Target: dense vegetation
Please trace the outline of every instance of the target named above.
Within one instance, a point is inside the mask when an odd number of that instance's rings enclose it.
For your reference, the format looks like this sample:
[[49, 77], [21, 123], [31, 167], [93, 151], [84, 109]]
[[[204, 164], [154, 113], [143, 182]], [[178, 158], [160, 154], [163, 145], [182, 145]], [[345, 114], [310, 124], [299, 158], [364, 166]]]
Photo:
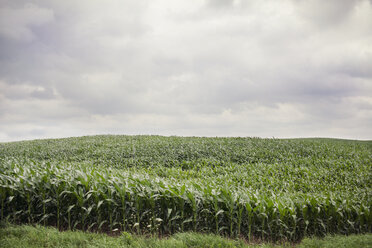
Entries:
[[45, 225], [53, 225], [61, 229], [99, 230], [113, 232], [127, 231], [142, 234], [159, 234], [164, 235], [184, 231], [211, 232], [224, 235], [269, 240], [298, 240], [308, 235], [322, 235], [330, 233], [346, 234], [371, 232], [372, 224], [371, 202], [372, 190], [372, 142], [320, 139], [296, 139], [290, 140], [247, 138], [191, 138], [148, 136], [96, 136], [89, 137], [4, 143], [0, 143], [0, 196], [1, 218], [18, 223], [39, 223]]
[[218, 236], [214, 234], [186, 233], [177, 233], [169, 237], [162, 238], [154, 237], [145, 237], [142, 235], [132, 235], [126, 232], [114, 237], [110, 237], [105, 234], [99, 233], [93, 233], [78, 231], [72, 231], [60, 232], [54, 228], [48, 227], [24, 225], [19, 226], [5, 225], [0, 228], [0, 247], [17, 248], [94, 248], [121, 248], [125, 247], [132, 248], [226, 248], [317, 248], [367, 248], [372, 247], [372, 234], [348, 235], [350, 236], [336, 235], [329, 235], [324, 238], [306, 238], [299, 243], [294, 244], [288, 243], [275, 244], [269, 243], [252, 243], [248, 244], [242, 240], [229, 239]]

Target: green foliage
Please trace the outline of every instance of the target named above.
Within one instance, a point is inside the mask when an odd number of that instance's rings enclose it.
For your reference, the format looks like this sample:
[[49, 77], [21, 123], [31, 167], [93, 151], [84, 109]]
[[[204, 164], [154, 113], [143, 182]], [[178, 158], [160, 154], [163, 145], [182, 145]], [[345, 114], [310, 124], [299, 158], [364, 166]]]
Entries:
[[371, 232], [372, 222], [371, 206], [372, 186], [372, 142], [319, 139], [299, 139], [289, 140], [246, 138], [191, 138], [147, 136], [95, 136], [89, 137], [4, 143], [0, 143], [0, 195], [1, 219], [19, 223], [36, 223], [56, 226], [60, 229], [76, 229], [117, 233], [123, 232], [153, 235], [157, 234], [164, 235], [187, 231], [205, 232], [234, 237], [244, 237], [248, 240], [286, 240], [295, 241], [310, 235], [323, 236], [327, 234], [347, 234]]
[[[110, 248], [123, 247], [150, 248], [148, 247], [168, 248], [175, 247], [173, 248], [202, 247], [208, 248], [217, 247], [235, 248], [252, 247], [252, 248], [257, 246], [249, 246], [242, 241], [229, 240], [213, 235], [209, 235], [193, 233], [180, 233], [174, 236], [164, 239], [160, 239], [153, 237], [147, 237], [133, 236], [128, 233], [123, 233], [119, 236], [114, 237], [110, 237], [104, 234], [97, 234], [78, 231], [72, 231], [60, 232], [53, 228], [47, 228], [39, 226], [34, 227], [28, 226], [8, 226], [5, 228], [0, 228], [0, 247], [25, 248], [31, 248], [48, 247], [52, 248], [85, 247], [106, 247]], [[261, 247], [272, 247], [270, 246], [258, 246]]]
[[301, 243], [298, 248], [320, 248], [318, 247], [327, 248], [347, 248], [362, 247], [369, 248], [367, 247], [372, 247], [372, 234], [366, 234], [365, 235], [361, 235], [339, 236], [341, 235], [335, 236], [325, 236], [327, 237], [321, 239], [319, 238], [305, 238]]
[[132, 235], [126, 232], [121, 233], [119, 236], [111, 237], [104, 234], [100, 234], [77, 231], [70, 231], [60, 232], [54, 228], [38, 226], [34, 227], [30, 226], [17, 226], [7, 225], [0, 228], [0, 247], [23, 248], [37, 248], [41, 247], [60, 248], [95, 247], [106, 248], [126, 247], [147, 248], [151, 247], [166, 248], [184, 248], [188, 247], [209, 248], [216, 247], [225, 248], [255, 248], [253, 247], [266, 248], [274, 247], [278, 248], [283, 247], [316, 248], [321, 247], [328, 248], [363, 248], [372, 247], [372, 234], [341, 236], [327, 236], [321, 239], [315, 238], [306, 238], [301, 243], [294, 245], [288, 243], [284, 244], [254, 243], [248, 244], [242, 240], [234, 240], [220, 237], [212, 234], [188, 233], [178, 233], [169, 237], [160, 239], [155, 237], [147, 237]]

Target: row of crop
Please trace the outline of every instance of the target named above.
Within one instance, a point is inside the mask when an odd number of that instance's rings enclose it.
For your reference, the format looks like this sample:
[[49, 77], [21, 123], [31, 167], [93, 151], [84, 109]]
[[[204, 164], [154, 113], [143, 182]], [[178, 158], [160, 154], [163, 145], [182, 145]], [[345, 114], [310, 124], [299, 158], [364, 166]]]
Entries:
[[27, 157], [40, 161], [50, 161], [79, 162], [89, 160], [97, 164], [115, 166], [140, 166], [154, 164], [160, 164], [169, 166], [178, 165], [183, 161], [193, 161], [201, 159], [215, 159], [223, 162], [246, 163], [258, 163], [291, 162], [301, 159], [309, 160], [309, 158], [316, 161], [325, 159], [338, 160], [342, 161], [346, 159], [361, 161], [365, 158], [371, 161], [367, 145], [359, 142], [332, 142], [325, 140], [290, 140], [243, 138], [193, 138], [171, 137], [137, 136], [97, 136], [93, 137], [86, 137], [65, 139], [28, 141], [0, 144], [1, 156]]
[[142, 233], [160, 233], [165, 234], [188, 230], [207, 232], [213, 232], [233, 236], [256, 237], [275, 240], [280, 239], [298, 240], [305, 235], [322, 235], [328, 233], [346, 233], [371, 232], [372, 216], [370, 210], [370, 201], [358, 204], [339, 199], [334, 196], [305, 196], [296, 198], [261, 195], [234, 187], [217, 189], [209, 187], [207, 181], [203, 184], [182, 185], [175, 182], [168, 184], [149, 178], [117, 173], [107, 169], [99, 170], [83, 167], [78, 170], [72, 167], [47, 164], [40, 166], [22, 166], [12, 163], [4, 166], [0, 174], [0, 185], [1, 219], [7, 219], [16, 222], [41, 223], [45, 225], [54, 225], [62, 229], [74, 229], [111, 231], [120, 230]]

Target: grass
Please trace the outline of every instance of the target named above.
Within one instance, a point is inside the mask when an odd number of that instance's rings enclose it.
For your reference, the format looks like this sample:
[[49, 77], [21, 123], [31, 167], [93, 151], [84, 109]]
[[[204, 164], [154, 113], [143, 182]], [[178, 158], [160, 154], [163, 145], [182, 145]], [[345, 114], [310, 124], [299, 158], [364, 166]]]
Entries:
[[25, 225], [19, 226], [8, 225], [0, 229], [0, 247], [18, 248], [36, 248], [43, 247], [47, 248], [90, 247], [112, 248], [119, 247], [160, 247], [168, 248], [175, 247], [179, 248], [188, 247], [221, 247], [245, 247], [250, 248], [259, 247], [263, 248], [276, 247], [281, 247], [316, 248], [320, 247], [329, 248], [365, 248], [372, 247], [372, 234], [343, 236], [327, 236], [321, 239], [317, 238], [306, 238], [301, 243], [294, 245], [286, 244], [278, 245], [266, 243], [258, 244], [248, 244], [242, 240], [233, 240], [220, 237], [212, 234], [184, 233], [179, 233], [163, 239], [132, 235], [128, 233], [124, 233], [116, 237], [111, 237], [104, 234], [90, 233], [79, 231], [73, 231], [59, 232], [56, 228], [38, 226], [34, 227]]
[[298, 247], [317, 248], [321, 247], [324, 248], [360, 248], [358, 247], [371, 248], [372, 246], [372, 234], [367, 234], [363, 235], [359, 235], [341, 236], [325, 236], [327, 237], [321, 239], [319, 238], [305, 238]]
[[47, 228], [39, 226], [35, 227], [29, 226], [10, 226], [0, 230], [0, 247], [59, 247], [63, 248], [68, 247], [149, 247], [233, 247], [248, 247], [242, 241], [228, 240], [215, 235], [206, 235], [194, 233], [179, 233], [165, 239], [154, 238], [132, 235], [128, 233], [125, 233], [117, 237], [111, 237], [104, 234], [89, 233], [78, 231], [72, 231], [60, 232], [54, 228]]
[[329, 139], [293, 139], [287, 140], [251, 138], [217, 138], [138, 136], [91, 136], [75, 138], [0, 143], [0, 219], [17, 223], [39, 224], [45, 226], [54, 226], [62, 230], [83, 230], [113, 233], [127, 232], [135, 234], [168, 236], [177, 233], [192, 232], [211, 233], [232, 238], [243, 237], [247, 240], [288, 241], [297, 242], [307, 236], [321, 236], [337, 234], [370, 233], [372, 220], [372, 142]]

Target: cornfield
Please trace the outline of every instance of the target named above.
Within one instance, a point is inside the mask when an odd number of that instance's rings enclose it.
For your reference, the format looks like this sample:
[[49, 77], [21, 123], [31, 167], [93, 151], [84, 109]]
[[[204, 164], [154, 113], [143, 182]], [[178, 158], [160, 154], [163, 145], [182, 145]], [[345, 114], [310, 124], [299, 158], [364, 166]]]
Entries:
[[0, 143], [0, 219], [18, 223], [39, 223], [43, 225], [53, 225], [61, 229], [80, 229], [90, 231], [117, 232], [124, 231], [141, 234], [167, 235], [177, 232], [194, 231], [250, 239], [295, 241], [311, 235], [364, 233], [372, 231], [371, 197], [372, 193], [372, 142], [319, 139], [296, 139], [290, 140], [250, 138], [217, 138], [142, 136], [93, 136], [76, 138]]

